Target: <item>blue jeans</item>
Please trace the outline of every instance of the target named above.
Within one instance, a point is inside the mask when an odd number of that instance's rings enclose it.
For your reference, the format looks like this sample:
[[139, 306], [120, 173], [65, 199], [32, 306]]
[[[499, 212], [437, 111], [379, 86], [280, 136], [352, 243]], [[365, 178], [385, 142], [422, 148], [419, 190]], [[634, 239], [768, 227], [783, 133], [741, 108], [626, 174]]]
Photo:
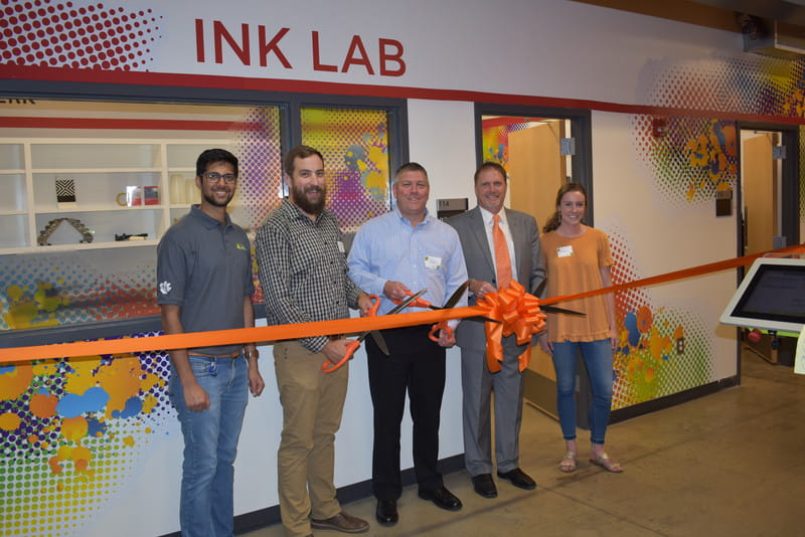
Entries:
[[592, 399], [589, 415], [591, 442], [597, 444], [604, 444], [605, 435], [611, 409], [612, 387], [614, 379], [611, 343], [609, 339], [588, 342], [553, 342], [553, 361], [557, 378], [557, 403], [562, 432], [565, 440], [576, 439], [576, 410], [575, 391], [576, 385], [577, 355], [581, 352], [591, 385]]
[[169, 384], [171, 399], [178, 413], [185, 444], [181, 487], [180, 514], [181, 533], [183, 537], [231, 537], [233, 533], [233, 492], [234, 464], [238, 440], [248, 399], [247, 363], [242, 355], [236, 358], [209, 358], [194, 356], [189, 357], [191, 367], [198, 383], [208, 394], [210, 405], [206, 411], [192, 412], [187, 409], [178, 375], [173, 372]]

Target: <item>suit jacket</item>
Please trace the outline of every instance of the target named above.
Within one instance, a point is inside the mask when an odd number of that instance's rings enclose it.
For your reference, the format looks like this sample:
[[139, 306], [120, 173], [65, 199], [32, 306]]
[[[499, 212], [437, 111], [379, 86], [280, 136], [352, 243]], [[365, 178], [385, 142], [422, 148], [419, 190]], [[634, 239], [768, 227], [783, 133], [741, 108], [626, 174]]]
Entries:
[[[524, 286], [527, 292], [535, 294], [545, 278], [545, 272], [540, 247], [538, 228], [535, 218], [525, 213], [504, 208], [514, 247], [518, 282]], [[455, 228], [458, 233], [464, 254], [469, 278], [487, 281], [496, 285], [494, 264], [480, 209], [476, 206], [473, 210], [449, 218], [445, 221]], [[456, 334], [457, 343], [460, 347], [481, 350], [485, 349], [485, 340], [484, 323], [466, 320], [458, 326]], [[504, 338], [504, 348], [519, 353], [525, 348], [516, 346], [514, 335]], [[476, 297], [471, 294], [469, 305], [475, 305]]]

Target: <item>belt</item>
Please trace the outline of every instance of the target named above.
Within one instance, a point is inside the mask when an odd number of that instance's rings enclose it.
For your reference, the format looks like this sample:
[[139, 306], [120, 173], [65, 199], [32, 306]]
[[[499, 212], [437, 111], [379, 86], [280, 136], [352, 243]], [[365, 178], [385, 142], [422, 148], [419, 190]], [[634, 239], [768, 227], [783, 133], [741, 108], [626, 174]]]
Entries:
[[238, 351], [232, 353], [220, 355], [214, 355], [195, 352], [188, 352], [188, 356], [195, 356], [213, 359], [232, 359], [236, 358], [242, 354], [242, 351]]

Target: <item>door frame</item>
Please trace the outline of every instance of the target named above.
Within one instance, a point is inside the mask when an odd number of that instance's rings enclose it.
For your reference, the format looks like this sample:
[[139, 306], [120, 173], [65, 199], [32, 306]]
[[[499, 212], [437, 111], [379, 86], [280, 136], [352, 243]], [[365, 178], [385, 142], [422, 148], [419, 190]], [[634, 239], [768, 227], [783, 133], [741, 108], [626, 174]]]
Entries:
[[[800, 196], [799, 160], [800, 144], [799, 128], [795, 125], [787, 125], [738, 121], [736, 125], [737, 155], [739, 164], [742, 163], [742, 145], [740, 141], [740, 131], [745, 130], [772, 131], [781, 133], [782, 145], [786, 147], [786, 157], [782, 163], [781, 191], [780, 195], [781, 203], [779, 209], [782, 216], [780, 234], [786, 237], [788, 246], [800, 244], [799, 228]], [[743, 213], [743, 194], [741, 170], [740, 164], [737, 171], [736, 188], [736, 208], [737, 216], [736, 220], [737, 246], [736, 256], [742, 256], [745, 248], [743, 233], [744, 222]], [[742, 270], [739, 276], [739, 282], [743, 275]]]
[[581, 184], [587, 190], [587, 205], [588, 209], [586, 217], [590, 224], [594, 225], [594, 193], [592, 175], [592, 142], [591, 111], [587, 109], [556, 108], [498, 104], [492, 103], [475, 103], [474, 110], [475, 118], [476, 168], [483, 163], [483, 149], [482, 120], [483, 116], [492, 115], [524, 117], [535, 117], [555, 119], [566, 119], [571, 121], [571, 133], [575, 141], [575, 153], [571, 158], [571, 177], [573, 181]]
[[[591, 109], [556, 108], [498, 104], [492, 103], [474, 103], [475, 122], [476, 166], [483, 164], [483, 134], [482, 118], [489, 115], [501, 116], [528, 117], [571, 120], [571, 135], [575, 140], [575, 152], [571, 157], [571, 179], [585, 188], [587, 192], [587, 212], [584, 218], [590, 225], [594, 225], [594, 191], [592, 175], [592, 142]], [[558, 412], [556, 408], [556, 387], [555, 382], [527, 368], [523, 373], [524, 377], [523, 397], [528, 403], [547, 415], [558, 418]], [[583, 361], [579, 358], [578, 374], [579, 378], [577, 397], [577, 426], [583, 429], [589, 428], [587, 408], [591, 399], [591, 391], [588, 379], [584, 372]]]
[[[735, 191], [736, 203], [736, 258], [744, 255], [745, 248], [744, 231], [742, 166], [743, 162], [741, 135], [741, 130], [753, 130], [771, 132], [780, 132], [782, 145], [786, 147], [786, 155], [782, 162], [780, 202], [781, 228], [778, 233], [786, 238], [787, 246], [799, 244], [801, 239], [799, 232], [800, 192], [799, 162], [800, 152], [800, 133], [799, 126], [760, 122], [736, 121], [736, 152], [739, 164], [737, 172]], [[742, 351], [741, 328], [736, 328], [736, 373], [737, 383], [741, 384], [742, 372], [741, 356]], [[746, 267], [740, 266], [736, 271], [736, 287], [741, 283], [746, 272]]]

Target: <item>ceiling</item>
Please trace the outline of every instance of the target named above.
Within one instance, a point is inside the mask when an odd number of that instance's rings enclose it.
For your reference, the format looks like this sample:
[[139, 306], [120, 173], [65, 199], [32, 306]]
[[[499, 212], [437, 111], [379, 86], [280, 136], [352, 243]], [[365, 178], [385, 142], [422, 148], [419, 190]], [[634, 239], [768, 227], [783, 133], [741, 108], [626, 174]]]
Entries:
[[769, 28], [776, 22], [779, 31], [805, 38], [805, 0], [668, 0], [656, 1], [634, 0], [574, 0], [579, 2], [617, 9], [730, 31], [746, 33], [746, 22], [750, 17]]

